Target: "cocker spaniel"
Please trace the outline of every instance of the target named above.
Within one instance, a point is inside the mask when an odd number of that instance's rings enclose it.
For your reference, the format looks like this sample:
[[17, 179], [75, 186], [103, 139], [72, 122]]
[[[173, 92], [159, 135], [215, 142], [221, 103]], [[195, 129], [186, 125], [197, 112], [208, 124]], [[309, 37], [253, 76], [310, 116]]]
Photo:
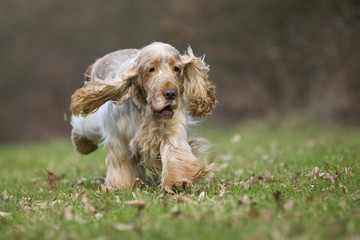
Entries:
[[210, 115], [217, 102], [215, 95], [215, 86], [207, 80], [209, 68], [202, 58], [195, 57], [189, 46], [186, 54], [181, 55], [172, 45], [156, 42], [141, 49], [129, 49], [112, 52], [99, 59], [85, 71], [85, 85], [74, 93], [71, 98], [72, 122], [72, 140], [76, 150], [83, 154], [88, 154], [95, 150], [100, 144], [104, 144], [108, 149], [106, 160], [107, 171], [105, 184], [118, 189], [131, 189], [138, 178], [145, 182], [146, 168], [153, 172], [161, 182], [162, 188], [169, 191], [184, 189], [212, 170], [213, 164], [208, 165], [202, 158], [203, 146], [206, 145], [204, 139], [188, 137], [189, 127], [195, 123], [192, 117], [201, 117]]

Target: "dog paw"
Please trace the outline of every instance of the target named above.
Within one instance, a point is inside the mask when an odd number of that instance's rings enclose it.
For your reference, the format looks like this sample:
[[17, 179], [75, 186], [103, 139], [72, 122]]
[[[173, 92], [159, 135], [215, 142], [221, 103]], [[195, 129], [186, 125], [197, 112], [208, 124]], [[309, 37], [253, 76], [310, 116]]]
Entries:
[[175, 190], [184, 190], [191, 186], [192, 186], [192, 185], [191, 181], [187, 179], [183, 179], [183, 180], [175, 182], [173, 186]]
[[190, 187], [192, 186], [192, 182], [188, 179], [180, 179], [182, 180], [177, 180], [170, 184], [165, 184], [163, 187], [164, 190], [169, 193], [174, 194], [174, 191], [181, 191], [185, 190]]

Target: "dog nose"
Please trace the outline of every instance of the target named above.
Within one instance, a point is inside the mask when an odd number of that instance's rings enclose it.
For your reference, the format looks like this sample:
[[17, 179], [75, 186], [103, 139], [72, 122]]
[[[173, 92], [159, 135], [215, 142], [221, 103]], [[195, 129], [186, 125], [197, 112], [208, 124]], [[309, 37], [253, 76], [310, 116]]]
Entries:
[[169, 88], [167, 88], [163, 90], [162, 93], [166, 100], [174, 100], [176, 98], [177, 94], [177, 90], [175, 89]]

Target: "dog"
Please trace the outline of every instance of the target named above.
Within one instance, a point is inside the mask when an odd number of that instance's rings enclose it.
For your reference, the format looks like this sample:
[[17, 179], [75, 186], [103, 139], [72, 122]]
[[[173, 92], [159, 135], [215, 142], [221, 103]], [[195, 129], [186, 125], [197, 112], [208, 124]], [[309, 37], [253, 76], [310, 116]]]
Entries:
[[155, 42], [141, 49], [128, 49], [112, 52], [97, 60], [85, 70], [85, 83], [83, 87], [75, 91], [71, 98], [72, 123], [72, 141], [77, 151], [83, 154], [88, 154], [97, 149], [102, 143], [107, 149], [106, 163], [107, 169], [105, 184], [116, 189], [130, 189], [134, 187], [137, 179], [145, 182], [147, 168], [159, 179], [161, 188], [169, 191], [185, 189], [200, 178], [213, 170], [214, 164], [207, 165], [206, 160], [202, 159], [206, 141], [201, 138], [189, 138], [189, 128], [197, 123], [193, 118], [209, 116], [216, 105], [215, 86], [208, 79], [209, 66], [204, 62], [204, 58], [195, 57], [190, 45], [185, 54], [181, 55], [173, 46], [159, 42]]

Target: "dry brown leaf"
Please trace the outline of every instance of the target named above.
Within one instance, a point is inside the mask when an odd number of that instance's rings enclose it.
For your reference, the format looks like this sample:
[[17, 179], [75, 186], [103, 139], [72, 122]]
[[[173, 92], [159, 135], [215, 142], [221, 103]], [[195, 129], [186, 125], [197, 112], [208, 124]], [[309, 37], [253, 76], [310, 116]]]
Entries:
[[272, 212], [270, 211], [266, 211], [264, 214], [263, 219], [264, 217], [264, 221], [269, 222], [271, 222], [272, 218]]
[[294, 179], [298, 179], [300, 177], [301, 173], [299, 172], [294, 172], [291, 174]]
[[88, 214], [94, 214], [96, 211], [96, 209], [90, 204], [86, 195], [87, 194], [83, 194], [81, 198], [82, 202], [83, 203], [85, 208], [85, 212]]
[[13, 197], [11, 194], [10, 197], [5, 189], [2, 193], [2, 198], [5, 202], [6, 201], [13, 198]]
[[249, 189], [253, 184], [254, 182], [254, 178], [255, 177], [251, 176], [250, 177], [247, 181], [243, 182], [245, 181], [240, 181], [239, 184], [241, 186], [245, 188], [245, 189]]
[[350, 175], [352, 178], [355, 174], [355, 171], [357, 167], [357, 165], [355, 164], [353, 165], [348, 166], [350, 167], [346, 167], [343, 169], [345, 173], [346, 174]]
[[294, 201], [290, 201], [286, 202], [283, 206], [283, 208], [285, 211], [289, 211], [293, 208], [294, 204]]
[[47, 183], [48, 185], [48, 181], [45, 180], [40, 178], [33, 178], [29, 181], [32, 183], [36, 183], [41, 185], [42, 186], [46, 185]]
[[115, 229], [119, 231], [128, 231], [135, 230], [136, 226], [134, 224], [130, 223], [129, 224], [123, 223], [116, 223], [118, 224], [114, 224], [113, 227]]
[[44, 170], [47, 172], [48, 176], [48, 182], [51, 188], [55, 188], [56, 186], [55, 174], [54, 173], [49, 171], [46, 169]]
[[219, 160], [224, 161], [228, 161], [232, 159], [233, 158], [233, 154], [229, 153], [221, 153], [219, 154], [215, 157]]
[[137, 178], [134, 180], [142, 185], [145, 185], [145, 183], [142, 179], [138, 178]]
[[30, 202], [28, 201], [32, 200], [30, 198], [22, 197], [23, 198], [19, 201], [18, 205], [19, 204], [22, 209], [27, 210], [36, 210], [32, 208]]
[[294, 189], [292, 190], [299, 191], [300, 191], [298, 186], [294, 184], [293, 184], [290, 186]]
[[260, 214], [259, 210], [255, 209], [250, 209], [249, 213], [248, 214], [250, 218], [254, 219], [258, 218]]
[[51, 202], [50, 205], [53, 206], [57, 204], [60, 204], [64, 202], [61, 200], [55, 200]]
[[332, 176], [328, 173], [320, 173], [319, 176], [319, 178], [327, 179], [331, 181], [332, 184], [335, 184], [335, 181], [337, 178], [336, 174], [335, 176]]
[[233, 136], [231, 140], [232, 143], [234, 144], [240, 142], [241, 138], [241, 135], [239, 134], [237, 134]]
[[173, 199], [175, 199], [179, 202], [186, 202], [192, 204], [194, 203], [194, 200], [188, 197], [181, 195], [176, 195], [178, 196]]
[[219, 185], [221, 188], [219, 195], [221, 197], [223, 197], [226, 191], [226, 187], [224, 185], [220, 184]]
[[1, 212], [0, 210], [0, 215], [1, 217], [5, 217], [10, 215], [12, 214], [5, 212]]
[[346, 207], [347, 203], [344, 199], [343, 201], [341, 201], [337, 204], [343, 209]]
[[272, 195], [274, 196], [274, 197], [276, 201], [277, 205], [279, 209], [283, 209], [284, 202], [281, 197], [281, 193], [282, 192], [278, 191]]
[[126, 201], [125, 204], [127, 205], [135, 208], [139, 211], [141, 211], [146, 205], [145, 201], [143, 200], [132, 200], [130, 201]]
[[47, 208], [47, 204], [49, 204], [45, 201], [35, 201], [35, 204], [41, 209], [46, 209]]
[[72, 208], [73, 207], [69, 206], [65, 208], [64, 209], [64, 216], [66, 220], [72, 220]]
[[224, 169], [228, 167], [228, 163], [224, 163], [219, 165], [218, 166], [219, 171], [220, 170]]
[[341, 184], [339, 186], [343, 191], [343, 193], [347, 193], [348, 191], [347, 187], [345, 185]]
[[250, 203], [252, 202], [247, 194], [246, 194], [244, 195], [242, 196], [244, 197], [239, 198], [238, 202], [241, 204], [248, 205], [252, 204]]
[[315, 166], [317, 167], [314, 167], [310, 173], [306, 175], [306, 176], [315, 178], [319, 176], [319, 167]]

